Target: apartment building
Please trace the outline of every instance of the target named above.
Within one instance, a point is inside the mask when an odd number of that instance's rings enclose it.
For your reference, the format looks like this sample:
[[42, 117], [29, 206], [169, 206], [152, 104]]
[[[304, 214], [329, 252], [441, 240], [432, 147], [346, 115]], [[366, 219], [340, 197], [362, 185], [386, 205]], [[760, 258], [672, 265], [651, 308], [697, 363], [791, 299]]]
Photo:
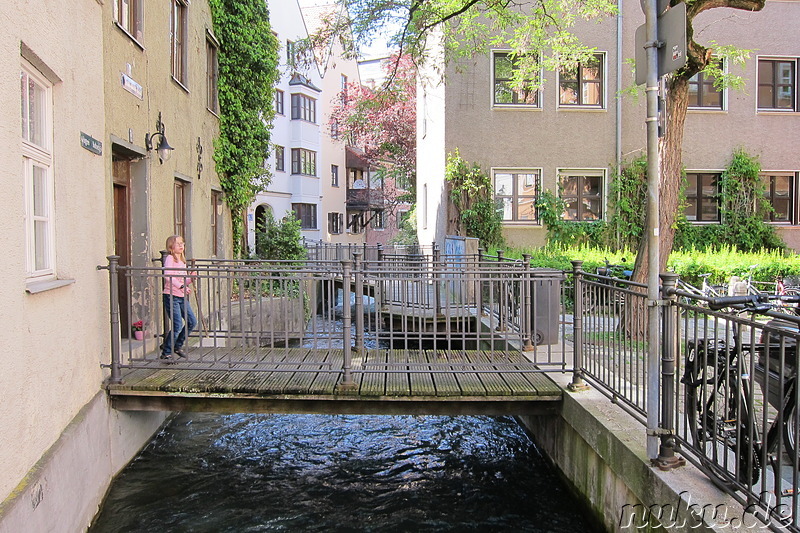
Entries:
[[[216, 98], [216, 44], [208, 2], [181, 0], [74, 0], [66, 10], [61, 0], [7, 0], [0, 8], [0, 61], [3, 65], [0, 89], [8, 105], [2, 106], [2, 172], [8, 191], [1, 202], [5, 215], [0, 228], [6, 256], [0, 267], [5, 283], [0, 298], [0, 315], [9, 333], [3, 337], [3, 360], [0, 453], [0, 531], [82, 531], [89, 525], [113, 476], [147, 443], [166, 418], [163, 413], [127, 413], [113, 410], [101, 385], [108, 372], [100, 365], [110, 361], [108, 272], [96, 269], [113, 253], [128, 265], [149, 266], [173, 232], [185, 235], [190, 257], [231, 257], [230, 216], [226, 215], [213, 161], [213, 139], [218, 133]], [[121, 296], [140, 302], [158, 295], [144, 290]], [[122, 318], [122, 337], [130, 336], [130, 322], [142, 318], [126, 314]]]
[[[645, 97], [620, 96], [620, 91], [634, 84], [632, 68], [626, 60], [635, 56], [634, 33], [645, 20], [639, 2], [624, 2], [621, 16], [594, 23], [582, 23], [577, 32], [585, 45], [596, 47], [596, 61], [571, 72], [543, 72], [544, 83], [539, 91], [525, 93], [511, 89], [509, 76], [515, 67], [505, 47], [492, 47], [468, 60], [449, 64], [445, 78], [424, 72], [418, 93], [418, 229], [421, 242], [443, 241], [447, 218], [444, 176], [446, 156], [458, 149], [463, 159], [480, 164], [491, 176], [496, 198], [502, 203], [505, 236], [511, 245], [538, 246], [545, 243], [546, 230], [540, 221], [533, 201], [544, 189], [558, 193], [568, 204], [566, 219], [589, 221], [607, 217], [610, 175], [621, 162], [646, 153]], [[695, 39], [703, 43], [731, 44], [752, 51], [744, 69], [729, 64], [723, 67], [745, 78], [745, 89], [717, 91], [702, 74], [693, 79], [683, 147], [683, 163], [686, 170], [686, 218], [698, 224], [721, 224], [717, 200], [719, 177], [738, 147], [760, 159], [769, 200], [775, 209], [771, 222], [791, 248], [800, 249], [798, 181], [800, 174], [800, 102], [797, 95], [800, 41], [793, 38], [793, 24], [800, 16], [799, 2], [772, 0], [760, 13], [723, 8], [710, 9], [694, 19]], [[441, 53], [432, 47], [431, 58]]]

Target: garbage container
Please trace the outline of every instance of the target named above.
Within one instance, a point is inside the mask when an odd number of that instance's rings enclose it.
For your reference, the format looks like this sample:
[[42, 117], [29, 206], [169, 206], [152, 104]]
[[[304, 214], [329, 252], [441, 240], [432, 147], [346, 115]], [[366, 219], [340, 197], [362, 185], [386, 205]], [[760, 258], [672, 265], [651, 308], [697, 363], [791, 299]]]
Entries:
[[531, 307], [529, 314], [531, 325], [531, 340], [534, 345], [547, 344], [557, 344], [559, 337], [559, 325], [561, 306], [561, 285], [565, 278], [565, 272], [556, 269], [544, 268], [531, 269], [532, 280], [531, 285]]

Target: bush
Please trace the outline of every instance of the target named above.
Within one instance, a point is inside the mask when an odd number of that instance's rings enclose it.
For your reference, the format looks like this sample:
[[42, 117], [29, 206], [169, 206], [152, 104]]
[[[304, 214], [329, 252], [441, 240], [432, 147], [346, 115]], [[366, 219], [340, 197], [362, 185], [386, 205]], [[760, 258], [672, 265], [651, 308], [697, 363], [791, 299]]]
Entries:
[[280, 221], [276, 221], [270, 211], [256, 229], [256, 241], [255, 258], [265, 260], [303, 260], [307, 258], [307, 253], [301, 242], [301, 223], [291, 214], [286, 216]]

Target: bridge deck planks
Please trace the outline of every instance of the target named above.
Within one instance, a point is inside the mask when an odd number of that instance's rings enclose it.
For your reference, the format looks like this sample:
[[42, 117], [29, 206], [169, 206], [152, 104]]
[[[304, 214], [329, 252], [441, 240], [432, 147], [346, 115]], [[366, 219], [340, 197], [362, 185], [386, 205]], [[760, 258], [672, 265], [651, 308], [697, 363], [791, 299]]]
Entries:
[[310, 397], [321, 399], [355, 395], [362, 398], [436, 398], [453, 400], [459, 397], [482, 397], [499, 401], [538, 397], [550, 400], [561, 396], [561, 389], [542, 372], [522, 371], [532, 369], [515, 354], [482, 351], [410, 350], [368, 350], [361, 354], [353, 351], [353, 377], [356, 389], [341, 388], [343, 349], [279, 348], [216, 348], [191, 349], [188, 360], [179, 360], [174, 364], [163, 364], [154, 353], [139, 363], [140, 367], [122, 369], [123, 382], [119, 384], [108, 383], [107, 388], [112, 395], [130, 395], [151, 396], [176, 394], [181, 395], [241, 395], [251, 397]]

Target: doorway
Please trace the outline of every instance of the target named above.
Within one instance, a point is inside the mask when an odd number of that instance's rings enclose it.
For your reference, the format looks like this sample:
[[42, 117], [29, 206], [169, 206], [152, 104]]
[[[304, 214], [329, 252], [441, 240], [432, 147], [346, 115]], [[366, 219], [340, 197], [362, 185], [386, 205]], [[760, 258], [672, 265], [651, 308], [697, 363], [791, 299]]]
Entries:
[[[129, 159], [123, 159], [113, 156], [112, 161], [113, 184], [114, 254], [119, 256], [119, 266], [131, 266], [131, 232], [130, 195], [130, 180], [131, 172]], [[123, 338], [127, 338], [131, 333], [130, 300], [128, 278], [123, 275], [118, 276], [120, 325]]]

